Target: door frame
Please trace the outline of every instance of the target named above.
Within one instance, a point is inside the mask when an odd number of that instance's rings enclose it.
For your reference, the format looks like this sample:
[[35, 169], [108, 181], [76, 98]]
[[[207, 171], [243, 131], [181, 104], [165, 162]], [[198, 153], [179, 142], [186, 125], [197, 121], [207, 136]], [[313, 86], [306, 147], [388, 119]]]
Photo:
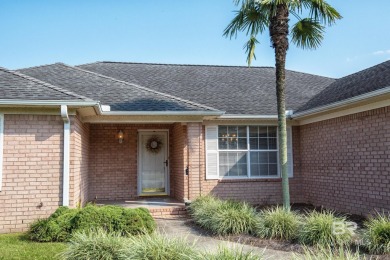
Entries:
[[[169, 137], [169, 129], [138, 129], [137, 132], [137, 195], [140, 196], [169, 196], [170, 194], [170, 174], [169, 145], [170, 144]], [[167, 143], [165, 148], [166, 154], [166, 158], [168, 161], [168, 165], [166, 169], [165, 183], [166, 191], [164, 194], [152, 194], [148, 195], [142, 194], [141, 183], [141, 142], [142, 144], [141, 136], [145, 133], [164, 133], [166, 136]]]

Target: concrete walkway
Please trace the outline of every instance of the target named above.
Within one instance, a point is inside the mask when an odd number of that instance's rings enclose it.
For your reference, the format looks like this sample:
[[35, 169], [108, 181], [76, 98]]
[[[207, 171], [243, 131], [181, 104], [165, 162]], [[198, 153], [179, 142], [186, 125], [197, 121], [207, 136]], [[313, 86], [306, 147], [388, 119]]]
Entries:
[[291, 253], [287, 252], [245, 245], [233, 242], [219, 240], [208, 236], [204, 236], [195, 229], [184, 223], [189, 220], [181, 219], [157, 219], [156, 221], [158, 226], [159, 232], [173, 238], [182, 238], [187, 240], [190, 244], [195, 242], [195, 246], [202, 250], [211, 252], [217, 250], [219, 246], [224, 245], [222, 246], [235, 247], [241, 249], [241, 247], [245, 253], [250, 251], [256, 254], [263, 255], [264, 259], [276, 260], [285, 259], [291, 259], [292, 255]]

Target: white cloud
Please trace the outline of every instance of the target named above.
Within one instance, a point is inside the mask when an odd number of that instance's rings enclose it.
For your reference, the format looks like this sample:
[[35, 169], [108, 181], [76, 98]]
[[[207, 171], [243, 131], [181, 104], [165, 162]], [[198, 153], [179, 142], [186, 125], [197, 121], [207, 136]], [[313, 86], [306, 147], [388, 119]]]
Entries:
[[373, 55], [390, 55], [390, 49], [386, 50], [382, 50], [374, 52], [373, 51]]

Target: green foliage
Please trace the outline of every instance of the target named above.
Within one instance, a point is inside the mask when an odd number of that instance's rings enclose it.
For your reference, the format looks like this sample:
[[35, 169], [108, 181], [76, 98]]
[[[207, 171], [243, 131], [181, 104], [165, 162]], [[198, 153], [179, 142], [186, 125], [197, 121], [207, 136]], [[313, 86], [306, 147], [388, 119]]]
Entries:
[[0, 260], [20, 260], [24, 259], [45, 260], [55, 260], [59, 259], [58, 254], [62, 252], [67, 246], [63, 243], [40, 243], [31, 241], [25, 234], [0, 234]]
[[225, 247], [219, 247], [217, 252], [215, 253], [211, 253], [205, 254], [203, 259], [214, 260], [261, 260], [263, 257], [261, 255], [257, 255], [251, 252], [247, 252], [247, 253], [243, 252], [242, 247], [241, 249], [233, 248], [233, 249]]
[[139, 209], [131, 209], [114, 206], [106, 206], [100, 207], [92, 205], [89, 205], [82, 209], [70, 209], [66, 207], [61, 207], [54, 212], [48, 219], [38, 220], [32, 224], [28, 233], [31, 240], [42, 242], [59, 241], [68, 241], [74, 232], [84, 230], [88, 231], [93, 229], [100, 228], [108, 232], [118, 232], [124, 236], [146, 233], [150, 233], [154, 231], [156, 227], [154, 220], [147, 209], [137, 208]]
[[260, 222], [258, 227], [256, 233], [259, 237], [264, 238], [277, 239], [292, 240], [296, 238], [298, 233], [301, 222], [301, 218], [296, 212], [288, 211], [283, 208], [277, 206], [269, 209], [262, 210], [260, 214]]
[[183, 260], [200, 259], [200, 253], [194, 249], [194, 245], [189, 245], [185, 240], [178, 238], [169, 238], [165, 236], [154, 233], [155, 234], [149, 234], [137, 236], [129, 237], [128, 240], [128, 246], [125, 252], [127, 259], [154, 260]]
[[322, 260], [326, 259], [333, 260], [355, 260], [366, 259], [358, 253], [360, 252], [353, 253], [350, 249], [344, 249], [342, 246], [337, 248], [336, 249], [329, 246], [319, 246], [321, 247], [312, 248], [312, 249], [305, 247], [303, 256], [294, 254], [293, 257], [294, 260], [303, 260], [301, 259], [310, 260]]
[[206, 229], [214, 233], [219, 235], [236, 234], [253, 233], [259, 223], [259, 220], [255, 209], [247, 203], [241, 202], [221, 200], [209, 195], [208, 196], [198, 197], [190, 206], [190, 213], [196, 223]]
[[335, 233], [333, 228], [335, 224], [341, 224], [346, 228], [346, 219], [343, 217], [336, 217], [333, 212], [329, 211], [320, 212], [312, 211], [305, 216], [303, 220], [303, 224], [300, 229], [299, 236], [299, 240], [302, 244], [311, 245], [333, 245], [331, 246], [349, 244], [352, 238], [352, 233], [347, 229], [343, 230], [342, 234]]
[[364, 224], [365, 228], [363, 235], [363, 239], [364, 243], [367, 248], [371, 253], [380, 254], [390, 254], [390, 215], [378, 214], [374, 217], [372, 217]]
[[108, 233], [102, 229], [99, 229], [95, 231], [90, 231], [76, 232], [71, 239], [66, 250], [62, 254], [61, 252], [61, 257], [66, 260], [88, 260], [92, 259], [111, 260], [115, 260], [128, 259], [124, 253], [127, 246], [127, 242], [125, 238], [118, 233]]

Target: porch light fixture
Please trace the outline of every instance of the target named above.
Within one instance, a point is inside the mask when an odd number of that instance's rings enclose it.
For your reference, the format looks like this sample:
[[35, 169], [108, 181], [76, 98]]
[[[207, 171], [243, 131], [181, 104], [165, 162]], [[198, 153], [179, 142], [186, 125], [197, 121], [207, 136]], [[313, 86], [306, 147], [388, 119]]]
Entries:
[[123, 143], [124, 135], [123, 131], [121, 130], [120, 129], [117, 135], [118, 140], [120, 144]]

